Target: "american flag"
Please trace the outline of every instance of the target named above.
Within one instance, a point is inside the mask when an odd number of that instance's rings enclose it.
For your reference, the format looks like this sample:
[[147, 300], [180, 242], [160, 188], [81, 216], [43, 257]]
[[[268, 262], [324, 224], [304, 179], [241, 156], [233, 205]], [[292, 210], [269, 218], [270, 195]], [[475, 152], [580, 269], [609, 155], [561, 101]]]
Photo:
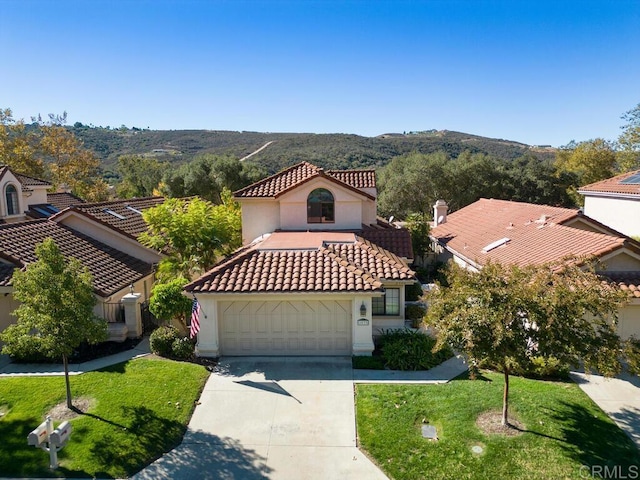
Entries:
[[196, 336], [200, 329], [200, 324], [199, 320], [200, 314], [200, 305], [197, 299], [194, 297], [192, 304], [191, 320], [190, 329], [190, 339]]

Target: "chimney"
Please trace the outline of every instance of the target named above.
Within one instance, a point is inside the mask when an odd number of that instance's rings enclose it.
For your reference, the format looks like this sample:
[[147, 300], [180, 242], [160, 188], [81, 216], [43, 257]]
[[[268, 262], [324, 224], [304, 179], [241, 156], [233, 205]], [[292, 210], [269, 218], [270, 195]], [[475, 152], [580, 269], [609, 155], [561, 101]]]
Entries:
[[434, 206], [434, 214], [433, 218], [434, 218], [433, 226], [435, 227], [441, 224], [446, 223], [448, 207], [446, 202], [443, 200], [437, 200]]

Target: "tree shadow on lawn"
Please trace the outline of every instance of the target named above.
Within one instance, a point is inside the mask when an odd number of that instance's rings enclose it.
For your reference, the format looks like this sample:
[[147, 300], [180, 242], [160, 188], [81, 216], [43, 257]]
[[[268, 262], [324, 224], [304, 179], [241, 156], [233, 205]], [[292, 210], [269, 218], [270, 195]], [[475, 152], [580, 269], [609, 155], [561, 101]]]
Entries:
[[[113, 478], [113, 466], [117, 465], [121, 472], [131, 475], [143, 468], [150, 458], [157, 460], [133, 477], [139, 479], [176, 478], [236, 478], [251, 479], [264, 478], [267, 471], [266, 460], [254, 451], [245, 448], [236, 441], [201, 432], [191, 432], [183, 439], [185, 426], [177, 421], [159, 417], [154, 411], [142, 406], [123, 407], [125, 417], [129, 419], [128, 426], [122, 428], [126, 436], [126, 440], [107, 435], [94, 444], [90, 451], [95, 463], [100, 471], [94, 472], [73, 471], [60, 469], [67, 477], [84, 477]], [[119, 423], [98, 419], [119, 427]]]
[[3, 419], [0, 423], [0, 477], [9, 476], [29, 476], [37, 473], [39, 477], [42, 469], [47, 469], [49, 462], [49, 456], [40, 449], [27, 444], [27, 435], [43, 421], [35, 417], [25, 419], [17, 419], [13, 420]]
[[640, 453], [629, 437], [615, 425], [594, 416], [594, 412], [578, 404], [562, 401], [559, 407], [552, 410], [552, 418], [561, 423], [563, 440], [561, 446], [569, 456], [583, 465], [596, 466], [621, 466], [626, 467], [640, 464]]

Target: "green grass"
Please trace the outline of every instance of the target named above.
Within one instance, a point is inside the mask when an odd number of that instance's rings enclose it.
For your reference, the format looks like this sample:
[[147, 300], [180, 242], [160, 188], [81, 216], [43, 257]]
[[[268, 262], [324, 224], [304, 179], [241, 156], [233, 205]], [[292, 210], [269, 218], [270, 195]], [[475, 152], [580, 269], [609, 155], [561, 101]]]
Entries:
[[48, 469], [49, 456], [46, 452], [27, 445], [27, 434], [43, 421], [45, 413], [53, 406], [65, 400], [64, 377], [21, 377], [0, 379], [0, 412], [6, 412], [0, 419], [0, 476], [39, 477], [55, 476], [78, 477], [125, 477], [134, 473], [180, 443], [190, 417], [208, 374], [205, 368], [199, 365], [156, 359], [137, 359], [98, 371], [71, 377], [72, 397], [91, 397], [95, 405], [85, 414], [71, 420], [73, 431], [68, 445], [59, 453], [60, 467], [55, 473]]
[[[483, 434], [474, 422], [478, 415], [489, 410], [501, 410], [503, 382], [500, 374], [488, 373], [476, 381], [460, 378], [443, 385], [356, 385], [357, 423], [360, 446], [392, 479], [545, 479], [586, 478], [588, 473], [583, 466], [618, 466], [620, 472], [635, 472], [640, 464], [640, 454], [632, 442], [575, 384], [567, 382], [549, 382], [511, 377], [511, 411], [523, 425], [524, 434], [513, 437]], [[421, 426], [424, 421], [436, 426], [439, 440], [434, 442], [421, 437]], [[479, 455], [471, 452], [473, 445], [480, 445], [484, 452]]]

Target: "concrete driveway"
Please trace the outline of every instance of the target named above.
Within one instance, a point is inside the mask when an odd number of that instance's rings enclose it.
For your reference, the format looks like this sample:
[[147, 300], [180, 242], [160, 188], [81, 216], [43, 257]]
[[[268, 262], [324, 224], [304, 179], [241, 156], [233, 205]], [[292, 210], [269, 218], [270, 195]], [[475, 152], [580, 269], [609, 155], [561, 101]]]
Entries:
[[259, 478], [282, 479], [383, 479], [388, 478], [356, 448], [353, 378], [350, 357], [229, 357], [221, 360], [217, 372], [211, 375], [201, 396], [182, 444], [136, 475], [136, 479], [167, 478], [255, 479]]

